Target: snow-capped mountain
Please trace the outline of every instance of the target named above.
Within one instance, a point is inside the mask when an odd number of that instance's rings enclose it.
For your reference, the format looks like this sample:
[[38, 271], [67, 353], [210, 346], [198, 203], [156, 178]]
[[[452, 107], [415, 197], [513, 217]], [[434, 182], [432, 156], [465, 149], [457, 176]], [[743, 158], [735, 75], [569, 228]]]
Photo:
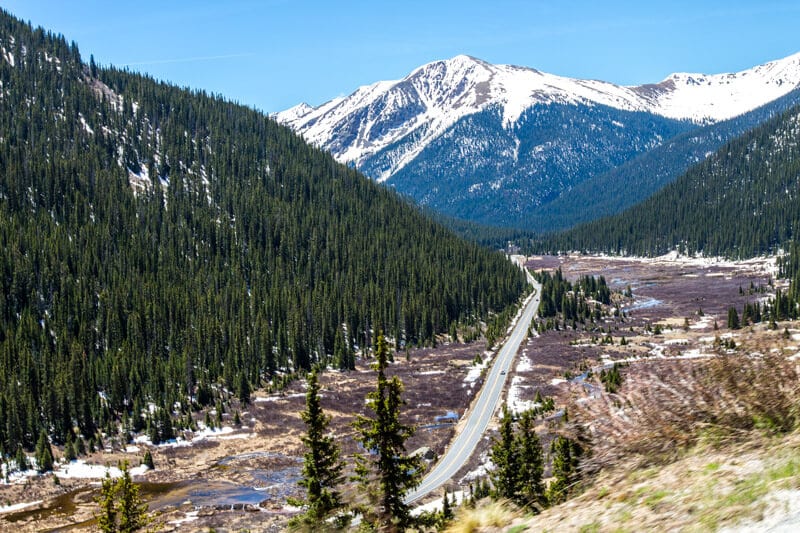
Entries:
[[[275, 115], [276, 119], [298, 131], [305, 139], [329, 151], [341, 162], [353, 164], [377, 181], [385, 181], [421, 201], [450, 214], [494, 222], [493, 215], [472, 217], [470, 205], [489, 191], [508, 192], [508, 186], [526, 199], [508, 208], [517, 211], [541, 205], [586, 178], [608, 170], [662, 143], [666, 139], [687, 130], [741, 115], [789, 93], [800, 84], [800, 53], [734, 74], [674, 74], [659, 83], [627, 87], [601, 81], [573, 79], [511, 65], [495, 65], [464, 55], [423, 65], [401, 80], [380, 82], [360, 88], [347, 97], [338, 98], [314, 108], [304, 103]], [[570, 130], [570, 135], [539, 135], [555, 126]], [[459, 177], [447, 189], [448, 198], [441, 198], [443, 181], [452, 180], [454, 174]], [[635, 122], [635, 131], [619, 132]], [[545, 186], [545, 194], [528, 189]], [[454, 202], [467, 203], [456, 208]]]

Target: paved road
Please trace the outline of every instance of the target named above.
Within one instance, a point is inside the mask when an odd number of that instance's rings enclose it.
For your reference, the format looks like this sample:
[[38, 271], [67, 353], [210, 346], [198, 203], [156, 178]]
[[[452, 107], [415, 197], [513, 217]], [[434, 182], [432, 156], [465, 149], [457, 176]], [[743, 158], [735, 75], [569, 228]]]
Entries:
[[417, 489], [407, 495], [405, 503], [411, 503], [426, 496], [447, 482], [466, 464], [485, 432], [494, 413], [498, 406], [511, 364], [522, 342], [527, 337], [527, 330], [539, 304], [541, 287], [528, 272], [528, 278], [535, 288], [535, 293], [529, 300], [506, 343], [500, 350], [487, 376], [483, 387], [461, 431], [453, 440], [442, 458], [424, 478]]

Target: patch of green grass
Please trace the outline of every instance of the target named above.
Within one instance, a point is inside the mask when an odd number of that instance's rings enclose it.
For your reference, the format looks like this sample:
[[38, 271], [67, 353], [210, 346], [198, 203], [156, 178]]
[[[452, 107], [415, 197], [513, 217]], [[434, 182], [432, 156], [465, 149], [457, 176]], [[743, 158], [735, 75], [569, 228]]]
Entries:
[[700, 522], [704, 528], [717, 529], [722, 523], [749, 518], [758, 517], [763, 510], [765, 504], [762, 500], [769, 492], [788, 485], [793, 485], [792, 481], [800, 481], [800, 460], [792, 458], [777, 465], [738, 480], [730, 490], [724, 494], [710, 492], [706, 498], [705, 508], [701, 513]]
[[525, 525], [518, 525], [511, 528], [506, 532], [509, 533], [520, 533], [529, 529], [529, 527]]
[[796, 459], [792, 459], [781, 465], [768, 470], [765, 473], [766, 480], [769, 482], [773, 482], [790, 478], [800, 477], [800, 460]]
[[634, 470], [627, 476], [629, 480], [633, 482], [644, 481], [656, 477], [659, 473], [661, 469], [654, 467], [648, 467]]
[[640, 501], [651, 489], [651, 487], [650, 487], [646, 485], [638, 487], [634, 492], [633, 495], [636, 501]]
[[595, 521], [595, 522], [581, 526], [579, 530], [580, 533], [599, 533], [601, 526], [600, 522]]
[[605, 498], [609, 493], [611, 491], [606, 487], [604, 486], [599, 489], [597, 495], [597, 500]]
[[719, 462], [713, 462], [709, 463], [705, 466], [704, 471], [708, 473], [712, 473], [718, 471], [720, 467], [721, 466]]
[[666, 490], [660, 489], [650, 494], [645, 497], [644, 502], [650, 509], [655, 509], [658, 505], [664, 499], [672, 493]]

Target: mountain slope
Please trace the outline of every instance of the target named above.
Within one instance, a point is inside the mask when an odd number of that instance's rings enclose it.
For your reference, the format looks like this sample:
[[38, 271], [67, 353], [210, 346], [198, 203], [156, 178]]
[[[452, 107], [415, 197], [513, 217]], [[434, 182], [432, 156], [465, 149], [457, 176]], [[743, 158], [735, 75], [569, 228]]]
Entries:
[[[734, 74], [673, 74], [660, 83], [627, 88], [599, 81], [571, 79], [520, 67], [493, 65], [465, 55], [424, 65], [400, 81], [388, 81], [362, 87], [348, 97], [335, 99], [314, 109], [304, 104], [276, 115], [277, 119], [293, 128], [314, 144], [330, 151], [338, 160], [353, 164], [371, 177], [445, 213], [487, 223], [525, 226], [525, 213], [538, 208], [579, 183], [611, 169], [603, 164], [619, 165], [700, 124], [721, 121], [752, 110], [790, 92], [800, 81], [800, 54]], [[526, 145], [525, 140], [539, 136], [539, 132], [554, 131], [566, 124], [572, 128], [569, 153], [545, 143]], [[637, 130], [619, 138], [617, 130], [629, 127], [630, 116], [645, 116], [657, 126], [651, 131]], [[605, 121], [593, 122], [590, 116], [595, 108], [605, 109]], [[583, 150], [585, 137], [591, 137], [592, 148]], [[483, 200], [497, 206], [487, 212]], [[490, 189], [505, 200], [491, 199]], [[554, 169], [542, 162], [557, 161]], [[536, 192], [544, 184], [546, 192]]]
[[728, 143], [710, 157], [646, 200], [617, 215], [582, 225], [542, 241], [540, 250], [583, 250], [644, 255], [659, 255], [675, 249], [692, 253], [746, 257], [773, 252], [797, 238], [800, 225], [800, 105], [795, 107]]
[[793, 106], [800, 103], [800, 89], [796, 89], [786, 95], [761, 107], [737, 117], [679, 134], [654, 148], [604, 173], [588, 178], [571, 189], [563, 191], [558, 198], [536, 210], [526, 213], [525, 219], [516, 220], [515, 225], [545, 232], [567, 229], [580, 223], [615, 214], [642, 201], [720, 148], [724, 143], [733, 139]]
[[[692, 125], [645, 113], [621, 111], [605, 106], [576, 106], [565, 104], [536, 105], [525, 111], [513, 128], [502, 128], [500, 109], [492, 108], [463, 118], [442, 136], [428, 144], [416, 159], [397, 172], [387, 183], [429, 207], [449, 215], [482, 223], [530, 228], [526, 221], [531, 210], [546, 205], [562, 193], [585, 180], [608, 171], [657, 146], [666, 139], [687, 130]], [[374, 164], [383, 161], [380, 155], [364, 164], [363, 171], [370, 173]], [[420, 176], [437, 176], [435, 182], [420, 181]]]
[[59, 445], [73, 437], [74, 427], [88, 440], [99, 427], [112, 432], [120, 421], [133, 432], [150, 427], [154, 441], [172, 434], [171, 413], [224, 400], [234, 393], [246, 402], [252, 387], [279, 383], [287, 374], [319, 364], [352, 369], [355, 349], [369, 347], [373, 334], [382, 330], [401, 343], [426, 344], [459, 321], [472, 324], [515, 302], [526, 286], [523, 273], [503, 257], [458, 239], [391, 193], [342, 165], [260, 113], [201, 93], [194, 93], [119, 70], [82, 64], [77, 46], [0, 12], [0, 381], [0, 448], [6, 452], [32, 447], [42, 429]]
[[[800, 82], [800, 53], [781, 60], [767, 63], [738, 73], [713, 75], [682, 73], [673, 74], [658, 83], [629, 87], [593, 80], [572, 79], [517, 66], [490, 64], [476, 58], [461, 55], [445, 61], [436, 61], [420, 67], [401, 80], [380, 82], [360, 88], [347, 97], [334, 99], [316, 108], [303, 104], [277, 114], [276, 118], [301, 133], [307, 140], [332, 152], [337, 159], [360, 166], [364, 160], [421, 127], [427, 132], [420, 139], [420, 144], [426, 144], [465, 116], [496, 106], [501, 107], [504, 125], [515, 124], [525, 111], [534, 105], [551, 103], [602, 105], [625, 111], [641, 111], [679, 120], [689, 119], [697, 122], [725, 120], [751, 110], [786, 94]], [[391, 174], [386, 172], [374, 178], [384, 180]], [[400, 168], [404, 162], [398, 162], [392, 173]]]

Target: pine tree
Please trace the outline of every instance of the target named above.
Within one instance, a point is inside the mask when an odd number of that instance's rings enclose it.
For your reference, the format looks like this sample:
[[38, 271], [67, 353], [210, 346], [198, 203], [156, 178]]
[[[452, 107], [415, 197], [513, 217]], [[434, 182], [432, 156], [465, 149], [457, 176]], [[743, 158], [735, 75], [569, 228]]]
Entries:
[[727, 325], [729, 329], [740, 329], [740, 322], [738, 313], [734, 307], [729, 307], [728, 314]]
[[40, 473], [44, 473], [53, 469], [54, 460], [50, 443], [45, 430], [43, 428], [40, 432], [35, 451], [35, 455], [37, 466], [37, 471]]
[[315, 369], [307, 376], [306, 409], [300, 414], [308, 430], [302, 440], [306, 448], [304, 456], [303, 476], [299, 483], [308, 492], [304, 503], [307, 507], [305, 514], [297, 520], [295, 525], [305, 524], [310, 525], [322, 523], [335, 512], [343, 506], [342, 499], [337, 487], [343, 480], [342, 473], [344, 466], [339, 457], [340, 453], [333, 436], [328, 434], [329, 416], [324, 413], [320, 402], [318, 373]]
[[515, 437], [513, 417], [507, 406], [503, 404], [503, 415], [500, 422], [499, 439], [495, 439], [490, 450], [490, 457], [495, 468], [489, 475], [494, 488], [494, 497], [499, 498], [504, 498], [515, 501], [518, 497], [520, 486], [520, 461], [518, 443]]
[[19, 471], [23, 471], [28, 470], [29, 466], [29, 462], [27, 457], [21, 445], [18, 445], [16, 454], [15, 459], [16, 464]]
[[68, 461], [74, 461], [77, 457], [77, 453], [75, 448], [74, 439], [72, 431], [67, 432], [67, 437], [64, 449], [64, 459]]
[[388, 359], [388, 347], [382, 332], [378, 336], [375, 350], [377, 378], [377, 389], [367, 395], [368, 406], [375, 414], [374, 418], [359, 416], [354, 424], [358, 434], [357, 439], [369, 456], [359, 455], [356, 459], [356, 476], [370, 503], [360, 508], [366, 522], [379, 529], [402, 531], [412, 522], [409, 510], [403, 499], [406, 492], [417, 485], [421, 476], [421, 459], [406, 455], [405, 442], [413, 435], [413, 428], [400, 422], [400, 409], [403, 403], [401, 396], [403, 389], [401, 381], [395, 375], [389, 380], [385, 375]]
[[446, 488], [443, 494], [441, 516], [444, 521], [450, 521], [453, 517], [453, 512], [450, 501], [448, 497]]
[[529, 410], [522, 413], [516, 438], [519, 457], [519, 497], [518, 502], [524, 506], [534, 510], [543, 508], [547, 503], [543, 481], [544, 464], [541, 443], [535, 431], [535, 419], [533, 410]]
[[127, 461], [122, 466], [122, 477], [117, 480], [116, 493], [118, 497], [118, 502], [117, 506], [119, 521], [119, 532], [124, 533], [136, 531], [146, 526], [149, 522], [147, 514], [147, 505], [143, 503], [139, 494], [139, 487], [133, 483], [128, 468]]
[[247, 405], [250, 401], [250, 386], [245, 372], [241, 371], [238, 375], [237, 391], [237, 395], [242, 405]]
[[581, 454], [581, 449], [576, 443], [569, 439], [559, 435], [553, 442], [551, 448], [551, 453], [553, 454], [552, 471], [553, 479], [548, 487], [548, 500], [552, 503], [558, 503], [563, 502], [572, 490], [578, 479], [578, 473], [577, 469], [579, 457]]
[[143, 464], [149, 468], [150, 470], [154, 470], [155, 468], [153, 458], [151, 453], [148, 449], [145, 453], [143, 460]]
[[150, 522], [147, 505], [143, 503], [139, 494], [139, 487], [133, 483], [128, 470], [128, 463], [124, 462], [121, 466], [122, 476], [113, 480], [108, 472], [102, 483], [101, 492], [96, 501], [99, 505], [100, 513], [97, 517], [98, 528], [104, 533], [130, 533], [146, 527]]
[[116, 483], [107, 471], [106, 476], [102, 482], [101, 492], [96, 501], [100, 508], [100, 513], [97, 517], [97, 523], [101, 532], [106, 533], [115, 533], [118, 531], [117, 526], [117, 511], [115, 502], [116, 488]]

